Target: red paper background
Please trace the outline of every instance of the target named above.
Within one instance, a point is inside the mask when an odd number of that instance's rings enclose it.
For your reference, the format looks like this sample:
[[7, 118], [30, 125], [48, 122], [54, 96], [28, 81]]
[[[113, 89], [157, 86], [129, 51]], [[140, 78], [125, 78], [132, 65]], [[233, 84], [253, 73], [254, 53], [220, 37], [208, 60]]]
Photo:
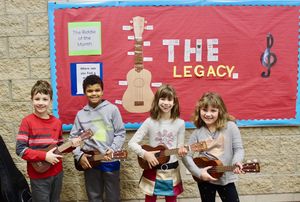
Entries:
[[[151, 41], [151, 46], [143, 48], [144, 57], [152, 57], [153, 61], [144, 63], [144, 67], [152, 73], [152, 82], [171, 83], [175, 88], [179, 96], [182, 119], [189, 121], [196, 102], [205, 91], [215, 91], [222, 95], [230, 113], [240, 120], [269, 119], [295, 118], [296, 111], [298, 63], [299, 7], [243, 6], [169, 7], [101, 7], [55, 10], [55, 30], [56, 68], [58, 99], [58, 114], [64, 124], [72, 124], [77, 111], [87, 103], [84, 96], [71, 96], [70, 63], [91, 62], [103, 62], [104, 97], [113, 103], [117, 100], [122, 100], [122, 96], [127, 87], [118, 85], [118, 81], [125, 81], [127, 72], [134, 66], [134, 56], [128, 56], [126, 52], [134, 50], [134, 41], [129, 41], [127, 36], [134, 35], [133, 31], [122, 31], [122, 25], [130, 25], [130, 21], [135, 16], [142, 16], [155, 29], [143, 31], [143, 41]], [[68, 22], [88, 22], [90, 21], [101, 21], [102, 30], [102, 56], [68, 56]], [[173, 66], [177, 66], [178, 74], [182, 73], [183, 66], [188, 65], [194, 66], [199, 65], [206, 67], [215, 66], [222, 65], [236, 66], [234, 72], [238, 72], [238, 79], [210, 77], [173, 78]], [[191, 54], [191, 62], [184, 62], [184, 39], [191, 39], [191, 47], [195, 47], [196, 39], [202, 39], [204, 48], [206, 45], [206, 40], [212, 38], [218, 38], [219, 42], [217, 46], [219, 50], [217, 62], [210, 62], [206, 61], [207, 49], [203, 48], [202, 62], [195, 62], [195, 54]], [[271, 51], [277, 55], [277, 62], [271, 69], [271, 77], [262, 79], [261, 73], [267, 70], [260, 62], [260, 57], [266, 48], [266, 37], [269, 32], [274, 36], [274, 43]], [[162, 44], [163, 39], [180, 39], [180, 45], [175, 47], [175, 63], [168, 63], [167, 47]], [[148, 113], [138, 114], [128, 113], [121, 105], [117, 105], [121, 112], [125, 123], [141, 122], [147, 117]], [[153, 93], [158, 89], [152, 87]]]

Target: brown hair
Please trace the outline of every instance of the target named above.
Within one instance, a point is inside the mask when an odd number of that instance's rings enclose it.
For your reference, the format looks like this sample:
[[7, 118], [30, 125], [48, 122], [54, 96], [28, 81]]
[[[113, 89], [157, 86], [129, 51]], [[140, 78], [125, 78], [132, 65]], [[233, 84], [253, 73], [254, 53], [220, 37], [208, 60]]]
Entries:
[[202, 95], [202, 96], [198, 101], [196, 105], [192, 120], [197, 128], [199, 128], [203, 126], [205, 126], [205, 124], [201, 117], [200, 113], [201, 109], [206, 108], [209, 106], [219, 109], [218, 118], [216, 121], [216, 130], [219, 130], [225, 127], [227, 121], [235, 121], [235, 119], [233, 116], [229, 115], [227, 109], [223, 100], [220, 95], [214, 92], [207, 92]]
[[152, 104], [150, 111], [150, 115], [152, 119], [157, 120], [159, 120], [161, 117], [161, 111], [158, 105], [159, 99], [162, 98], [167, 98], [171, 100], [172, 98], [174, 101], [174, 105], [172, 109], [171, 110], [171, 119], [175, 119], [174, 120], [180, 116], [179, 101], [175, 90], [172, 86], [168, 84], [163, 84], [165, 85], [160, 86], [160, 88], [156, 91]]
[[38, 80], [33, 86], [31, 90], [31, 99], [33, 99], [34, 95], [35, 95], [39, 93], [47, 95], [49, 95], [51, 100], [52, 100], [53, 92], [51, 86], [48, 81], [42, 80]]

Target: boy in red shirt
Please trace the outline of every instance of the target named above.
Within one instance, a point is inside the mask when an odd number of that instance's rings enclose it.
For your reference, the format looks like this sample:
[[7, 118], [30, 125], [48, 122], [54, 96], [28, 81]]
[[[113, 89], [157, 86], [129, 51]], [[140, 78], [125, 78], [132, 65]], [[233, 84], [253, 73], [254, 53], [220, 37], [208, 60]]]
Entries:
[[[62, 124], [60, 120], [48, 113], [48, 110], [52, 100], [52, 95], [53, 93], [50, 85], [47, 81], [39, 80], [34, 85], [31, 90], [31, 98], [34, 111], [33, 113], [23, 118], [18, 132], [16, 144], [16, 153], [22, 158], [27, 161], [27, 170], [30, 180], [33, 202], [55, 202], [59, 201], [62, 185], [63, 174], [62, 159], [61, 161], [62, 156], [54, 153], [56, 147], [48, 151], [43, 151], [51, 145], [59, 145], [63, 143], [62, 130]], [[37, 162], [40, 161], [45, 161], [51, 164], [48, 170], [44, 172], [39, 172], [33, 167], [32, 162]], [[71, 139], [72, 147], [77, 147], [80, 143], [80, 137]]]

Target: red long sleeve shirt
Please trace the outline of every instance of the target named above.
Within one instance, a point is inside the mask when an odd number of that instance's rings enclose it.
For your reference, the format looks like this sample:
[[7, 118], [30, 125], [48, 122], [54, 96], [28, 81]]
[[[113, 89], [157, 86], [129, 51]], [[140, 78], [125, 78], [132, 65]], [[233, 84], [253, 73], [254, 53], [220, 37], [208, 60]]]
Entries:
[[17, 155], [21, 156], [25, 160], [27, 160], [27, 171], [30, 178], [35, 179], [40, 179], [45, 178], [56, 175], [62, 171], [62, 161], [56, 164], [51, 166], [47, 171], [43, 173], [39, 173], [35, 171], [30, 162], [37, 161], [45, 161], [47, 151], [43, 151], [49, 146], [54, 144], [57, 145], [61, 144], [63, 142], [62, 131], [62, 124], [60, 120], [51, 115], [50, 115], [49, 119], [42, 119], [34, 114], [30, 114], [24, 118], [21, 123], [17, 137], [16, 147], [16, 151]]

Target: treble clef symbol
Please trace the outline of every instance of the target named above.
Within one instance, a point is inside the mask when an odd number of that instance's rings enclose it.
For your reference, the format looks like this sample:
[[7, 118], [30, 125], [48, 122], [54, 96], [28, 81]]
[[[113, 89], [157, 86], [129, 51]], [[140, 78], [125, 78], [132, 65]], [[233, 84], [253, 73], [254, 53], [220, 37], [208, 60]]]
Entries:
[[267, 74], [266, 72], [262, 72], [261, 76], [267, 78], [265, 77], [269, 77], [271, 72], [271, 67], [276, 63], [277, 59], [276, 55], [270, 51], [271, 47], [273, 46], [274, 40], [274, 39], [271, 33], [270, 32], [267, 36], [267, 47], [264, 52], [265, 53], [262, 53], [260, 60], [262, 65], [265, 67], [267, 67]]

